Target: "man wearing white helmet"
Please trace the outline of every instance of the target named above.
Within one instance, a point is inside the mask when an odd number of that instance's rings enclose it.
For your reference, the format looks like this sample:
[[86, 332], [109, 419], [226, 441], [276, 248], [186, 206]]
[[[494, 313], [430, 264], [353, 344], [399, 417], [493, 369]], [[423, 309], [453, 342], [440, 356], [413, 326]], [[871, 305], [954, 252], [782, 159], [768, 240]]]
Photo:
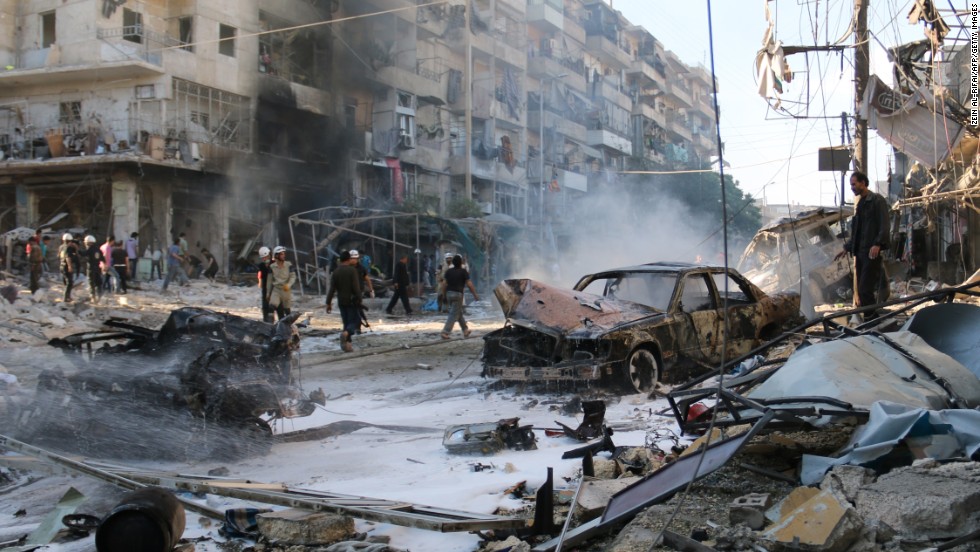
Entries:
[[273, 261], [270, 266], [270, 280], [269, 307], [276, 312], [280, 321], [291, 312], [292, 301], [291, 286], [295, 283], [296, 275], [290, 262], [286, 260], [286, 249], [282, 246], [276, 246], [273, 250]]
[[90, 302], [96, 302], [101, 299], [103, 293], [102, 278], [102, 264], [106, 261], [100, 249], [96, 244], [96, 238], [92, 235], [88, 235], [83, 239], [84, 249], [80, 252], [86, 267], [90, 290]]
[[59, 249], [59, 261], [65, 287], [63, 301], [67, 303], [72, 302], [71, 294], [75, 279], [78, 273], [78, 268], [80, 264], [77, 247], [74, 241], [74, 237], [69, 232], [62, 235], [62, 244]]
[[257, 276], [261, 297], [261, 308], [263, 321], [269, 323], [274, 321], [272, 312], [269, 306], [269, 300], [271, 279], [270, 258], [271, 252], [268, 247], [264, 246], [259, 248], [259, 259]]

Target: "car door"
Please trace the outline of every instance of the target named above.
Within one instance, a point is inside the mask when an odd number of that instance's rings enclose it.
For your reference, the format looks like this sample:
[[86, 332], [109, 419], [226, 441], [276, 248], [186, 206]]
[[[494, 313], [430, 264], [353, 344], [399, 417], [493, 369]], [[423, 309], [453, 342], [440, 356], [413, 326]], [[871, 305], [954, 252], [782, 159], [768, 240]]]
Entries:
[[[745, 354], [757, 345], [756, 338], [758, 334], [761, 317], [761, 308], [746, 280], [733, 274], [719, 271], [712, 274], [712, 283], [716, 290], [719, 300], [719, 316], [726, 329], [728, 338], [726, 360]], [[725, 309], [727, 299], [727, 312]]]
[[679, 280], [672, 308], [674, 316], [678, 323], [676, 339], [681, 346], [681, 354], [709, 364], [716, 364], [721, 358], [721, 349], [720, 320], [715, 292], [707, 273], [696, 272], [684, 274]]

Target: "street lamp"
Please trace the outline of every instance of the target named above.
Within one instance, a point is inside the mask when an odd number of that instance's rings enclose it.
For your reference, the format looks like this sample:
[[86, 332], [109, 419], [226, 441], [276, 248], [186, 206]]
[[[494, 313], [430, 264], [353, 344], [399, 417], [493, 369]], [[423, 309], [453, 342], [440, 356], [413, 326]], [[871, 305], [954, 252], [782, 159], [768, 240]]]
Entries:
[[567, 72], [541, 80], [541, 89], [539, 92], [539, 125], [540, 157], [539, 162], [540, 166], [539, 181], [540, 186], [539, 197], [539, 211], [540, 237], [543, 248], [544, 242], [544, 197], [545, 199], [544, 160], [545, 151], [544, 142], [544, 105], [545, 83], [549, 83], [561, 78], [568, 76]]

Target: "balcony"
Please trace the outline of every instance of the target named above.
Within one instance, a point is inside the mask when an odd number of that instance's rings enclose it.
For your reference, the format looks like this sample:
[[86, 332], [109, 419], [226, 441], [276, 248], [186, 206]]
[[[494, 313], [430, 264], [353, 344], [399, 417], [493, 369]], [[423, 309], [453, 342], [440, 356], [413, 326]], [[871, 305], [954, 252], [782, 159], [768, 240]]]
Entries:
[[[525, 183], [527, 176], [525, 168], [520, 163], [511, 170], [505, 164], [494, 159], [481, 159], [472, 155], [471, 162], [471, 174], [475, 177], [493, 181], [504, 182], [521, 186]], [[466, 174], [466, 160], [465, 155], [457, 155], [452, 157], [450, 168], [451, 174], [457, 175]]]
[[631, 67], [633, 58], [631, 54], [627, 52], [604, 35], [588, 35], [586, 39], [586, 50], [591, 54], [597, 57], [605, 63], [613, 67], [618, 70], [624, 70]]
[[584, 192], [588, 192], [588, 179], [586, 175], [562, 169], [556, 169], [558, 183], [561, 190], [574, 190]]
[[430, 96], [438, 98], [445, 98], [446, 87], [441, 82], [441, 75], [427, 73], [420, 65], [413, 69], [409, 69], [395, 65], [390, 65], [378, 69], [371, 78], [373, 80], [388, 87], [392, 87], [404, 90], [410, 90], [418, 96]]
[[584, 28], [578, 19], [573, 17], [569, 17], [567, 13], [564, 18], [563, 32], [566, 38], [576, 45], [584, 45], [586, 42], [586, 33]]
[[648, 104], [638, 102], [634, 106], [632, 113], [635, 116], [641, 116], [655, 122], [662, 128], [666, 128], [667, 126], [665, 113]]
[[[585, 142], [587, 138], [586, 128], [584, 125], [547, 110], [545, 110], [544, 125], [544, 129], [553, 129], [559, 134], [577, 142]], [[527, 122], [527, 130], [537, 133], [541, 127], [540, 112], [536, 110], [528, 111]]]
[[472, 46], [475, 50], [473, 55], [479, 57], [480, 52], [485, 53], [484, 58], [493, 57], [521, 70], [525, 69], [527, 62], [527, 54], [526, 50], [527, 42], [526, 36], [515, 33], [495, 33], [491, 35], [484, 32], [472, 34]]
[[634, 59], [630, 67], [627, 71], [627, 74], [641, 77], [640, 81], [643, 87], [648, 87], [653, 84], [659, 89], [663, 90], [665, 86], [666, 74], [662, 63], [659, 68], [649, 63], [643, 59]]
[[[32, 49], [21, 52], [20, 63], [17, 67], [0, 73], [0, 90], [17, 89], [21, 87], [72, 84], [91, 84], [158, 76], [164, 74], [163, 59], [160, 47], [178, 45], [171, 37], [149, 31], [141, 27], [122, 27], [110, 29], [97, 29], [95, 36], [100, 40], [84, 42], [68, 51], [64, 51], [57, 47]], [[138, 37], [141, 43], [122, 38]]]
[[628, 111], [632, 110], [633, 104], [633, 99], [621, 90], [617, 86], [603, 78], [598, 84], [592, 83], [593, 98], [602, 98]]
[[695, 101], [695, 106], [699, 113], [711, 120], [714, 120], [715, 116], [713, 100], [712, 96], [709, 94], [702, 93], [699, 98]]
[[530, 0], [527, 6], [527, 22], [531, 25], [545, 33], [562, 33], [564, 28], [564, 18], [562, 2], [557, 0]]
[[665, 128], [670, 133], [687, 142], [693, 142], [693, 135], [687, 118], [684, 114], [675, 111], [667, 113], [666, 120], [667, 124]]
[[513, 15], [524, 15], [526, 11], [531, 7], [528, 4], [527, 0], [495, 0], [498, 6], [502, 5], [512, 12]]
[[665, 85], [666, 94], [682, 107], [689, 108], [694, 106], [691, 90], [685, 82], [684, 84], [678, 75], [666, 80]]
[[626, 155], [632, 155], [632, 145], [629, 140], [609, 130], [588, 130], [586, 144], [592, 146], [600, 146], [615, 150]]

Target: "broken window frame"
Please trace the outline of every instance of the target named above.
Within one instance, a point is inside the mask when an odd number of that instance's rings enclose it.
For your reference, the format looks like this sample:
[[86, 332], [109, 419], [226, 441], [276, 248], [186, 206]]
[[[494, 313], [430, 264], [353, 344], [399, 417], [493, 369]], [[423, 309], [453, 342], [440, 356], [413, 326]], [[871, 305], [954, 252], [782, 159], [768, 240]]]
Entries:
[[128, 41], [140, 44], [144, 44], [143, 27], [143, 13], [123, 7], [123, 28], [122, 39]]
[[195, 49], [193, 42], [194, 42], [194, 31], [193, 16], [189, 15], [185, 16], [181, 16], [177, 18], [177, 39], [181, 50], [194, 53]]
[[57, 43], [57, 22], [56, 10], [39, 13], [40, 30], [40, 43], [42, 48], [48, 48]]
[[236, 57], [236, 50], [237, 28], [232, 26], [221, 23], [218, 23], [218, 34], [219, 38], [218, 47], [218, 53], [228, 57]]
[[67, 101], [59, 102], [59, 115], [58, 120], [61, 125], [69, 126], [80, 125], [82, 122], [82, 108], [80, 99], [73, 101]]
[[[250, 98], [182, 79], [173, 78], [172, 98], [166, 111], [168, 119], [165, 123], [165, 134], [174, 133], [194, 142], [211, 143], [244, 151], [251, 151], [251, 131]], [[199, 123], [196, 129], [187, 123], [193, 122], [194, 113], [207, 114], [207, 123], [217, 125], [206, 127], [207, 135], [201, 136]]]

